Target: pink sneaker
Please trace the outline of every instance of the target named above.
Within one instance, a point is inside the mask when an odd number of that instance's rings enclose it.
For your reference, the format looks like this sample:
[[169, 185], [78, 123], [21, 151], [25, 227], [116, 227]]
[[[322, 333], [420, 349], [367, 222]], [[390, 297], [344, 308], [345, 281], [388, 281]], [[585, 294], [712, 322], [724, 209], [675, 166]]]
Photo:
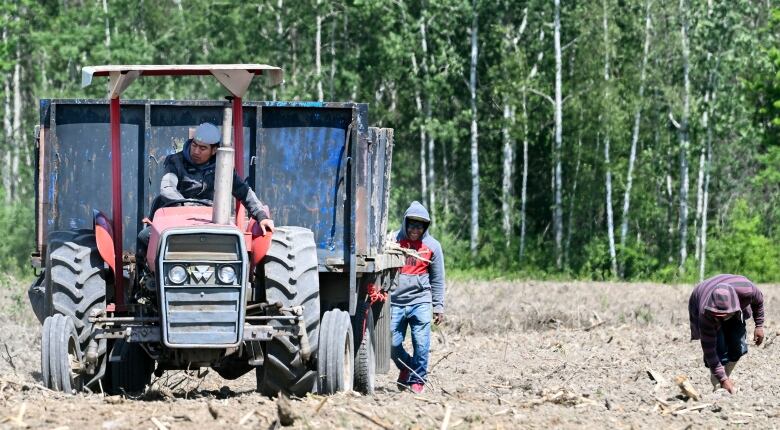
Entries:
[[400, 370], [399, 375], [397, 380], [397, 384], [398, 384], [405, 387], [409, 385], [409, 378], [410, 374], [408, 369], [404, 369]]
[[418, 383], [412, 383], [410, 386], [411, 391], [412, 391], [417, 394], [419, 394], [423, 393], [425, 387], [424, 384]]

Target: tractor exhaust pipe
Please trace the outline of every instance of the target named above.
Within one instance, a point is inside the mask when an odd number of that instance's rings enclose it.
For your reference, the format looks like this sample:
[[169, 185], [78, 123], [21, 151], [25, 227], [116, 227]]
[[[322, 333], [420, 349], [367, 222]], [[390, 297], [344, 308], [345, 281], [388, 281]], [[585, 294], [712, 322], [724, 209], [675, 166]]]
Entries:
[[234, 161], [234, 150], [232, 142], [232, 111], [230, 107], [224, 108], [222, 128], [222, 145], [217, 149], [214, 191], [212, 222], [216, 224], [228, 224], [231, 211], [231, 200], [233, 183]]

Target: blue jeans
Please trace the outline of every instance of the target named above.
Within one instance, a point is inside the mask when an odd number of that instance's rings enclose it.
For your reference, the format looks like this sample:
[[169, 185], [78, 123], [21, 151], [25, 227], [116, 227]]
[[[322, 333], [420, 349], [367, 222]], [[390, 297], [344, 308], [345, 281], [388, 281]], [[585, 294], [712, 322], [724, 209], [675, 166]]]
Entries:
[[[424, 383], [426, 378], [429, 352], [432, 315], [432, 303], [421, 303], [416, 305], [404, 306], [392, 305], [392, 318], [391, 325], [392, 341], [391, 356], [399, 370], [411, 369], [408, 383]], [[408, 326], [410, 328], [413, 347], [413, 356], [403, 349], [403, 343]]]

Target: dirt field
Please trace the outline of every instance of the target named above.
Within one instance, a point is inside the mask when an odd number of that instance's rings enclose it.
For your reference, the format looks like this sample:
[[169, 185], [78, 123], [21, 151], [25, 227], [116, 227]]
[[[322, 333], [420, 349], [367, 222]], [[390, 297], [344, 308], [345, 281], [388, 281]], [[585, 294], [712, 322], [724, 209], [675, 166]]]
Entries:
[[[367, 397], [351, 393], [327, 397], [316, 396], [292, 401], [289, 407], [296, 418], [291, 428], [442, 428], [445, 423], [448, 428], [718, 428], [740, 425], [753, 428], [780, 428], [780, 382], [776, 366], [780, 342], [775, 342], [780, 292], [778, 286], [762, 286], [766, 300], [766, 341], [764, 347], [751, 346], [749, 354], [739, 363], [733, 376], [740, 391], [732, 396], [720, 390], [713, 393], [697, 342], [690, 342], [686, 306], [690, 287], [647, 284], [477, 282], [448, 284], [448, 324], [433, 334], [430, 385], [422, 396], [395, 389], [396, 371], [380, 376], [376, 396]], [[188, 428], [201, 423], [211, 428], [278, 428], [277, 402], [253, 392], [254, 374], [232, 382], [222, 380], [212, 372], [200, 379], [195, 373], [167, 372], [142, 399], [81, 394], [73, 396], [48, 391], [39, 385], [39, 326], [27, 307], [18, 303], [23, 284], [0, 290], [0, 358], [0, 427], [137, 429]], [[697, 401], [684, 397], [673, 380], [678, 376], [686, 376], [702, 397]], [[652, 370], [661, 381], [654, 381], [647, 371]]]

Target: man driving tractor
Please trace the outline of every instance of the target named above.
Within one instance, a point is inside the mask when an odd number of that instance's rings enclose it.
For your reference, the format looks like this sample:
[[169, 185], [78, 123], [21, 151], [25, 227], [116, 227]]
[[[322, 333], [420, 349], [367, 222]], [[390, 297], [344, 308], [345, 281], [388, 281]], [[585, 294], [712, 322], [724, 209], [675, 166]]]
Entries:
[[[209, 202], [213, 201], [216, 164], [216, 152], [221, 140], [220, 130], [214, 125], [205, 121], [196, 128], [193, 138], [188, 140], [181, 151], [167, 156], [164, 162], [164, 172], [160, 186], [160, 195], [153, 201], [150, 215], [153, 217], [156, 210], [172, 202], [191, 199]], [[232, 195], [243, 203], [252, 218], [258, 221], [262, 232], [273, 232], [274, 224], [265, 206], [246, 182], [240, 178], [234, 171]], [[149, 242], [151, 230], [147, 225], [138, 235], [138, 261], [143, 261]]]

